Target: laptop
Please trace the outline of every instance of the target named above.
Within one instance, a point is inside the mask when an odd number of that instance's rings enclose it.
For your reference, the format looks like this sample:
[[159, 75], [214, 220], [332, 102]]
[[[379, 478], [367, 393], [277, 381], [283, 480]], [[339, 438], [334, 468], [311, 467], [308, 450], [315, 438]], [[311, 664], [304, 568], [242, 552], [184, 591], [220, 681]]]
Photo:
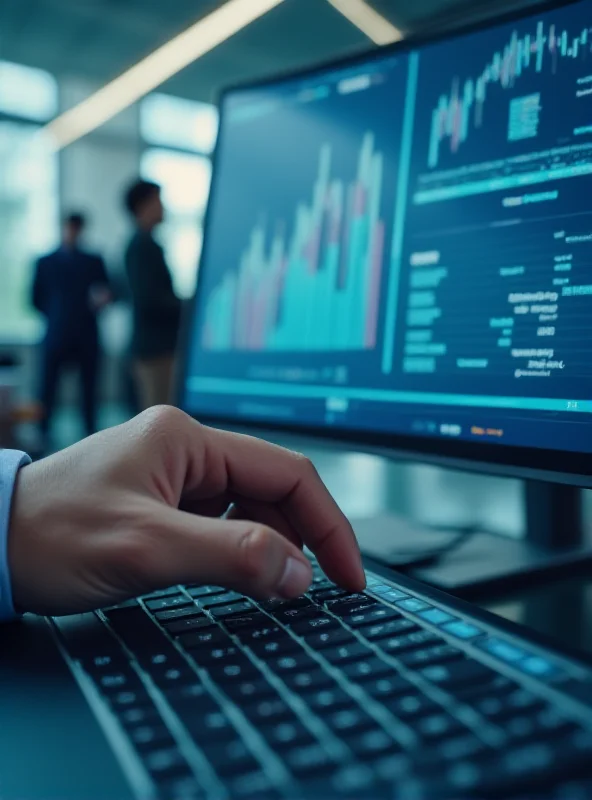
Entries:
[[[465, 468], [548, 482], [550, 497], [559, 485], [590, 486], [592, 360], [585, 344], [592, 336], [592, 261], [590, 81], [592, 1], [554, 3], [450, 36], [404, 42], [300, 74], [226, 91], [221, 98], [221, 122], [197, 291], [185, 332], [178, 405], [201, 420], [230, 427], [298, 434]], [[564, 652], [531, 632], [368, 558], [366, 591], [350, 595], [330, 581], [313, 561], [314, 581], [306, 595], [293, 601], [255, 600], [218, 586], [178, 585], [92, 613], [49, 619], [31, 616], [0, 629], [0, 797], [6, 800], [130, 799], [203, 800], [290, 798], [550, 798], [578, 800], [592, 795], [592, 669], [588, 660]]]

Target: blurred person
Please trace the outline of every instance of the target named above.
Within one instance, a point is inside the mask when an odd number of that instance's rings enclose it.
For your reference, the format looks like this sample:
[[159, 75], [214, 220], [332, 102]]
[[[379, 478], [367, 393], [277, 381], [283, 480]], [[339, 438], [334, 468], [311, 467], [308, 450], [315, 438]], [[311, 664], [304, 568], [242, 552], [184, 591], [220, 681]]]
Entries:
[[128, 245], [125, 255], [125, 263], [132, 301], [133, 315], [132, 355], [140, 405], [141, 409], [170, 402], [172, 389], [175, 351], [179, 329], [181, 310], [181, 302], [174, 293], [171, 275], [166, 263], [163, 250], [153, 237], [154, 230], [165, 218], [158, 184], [138, 179], [128, 190], [125, 196], [125, 205], [135, 221], [136, 229]]
[[41, 384], [40, 399], [44, 409], [41, 424], [42, 433], [47, 437], [55, 405], [56, 392], [63, 369], [72, 366], [78, 371], [80, 379], [83, 420], [87, 436], [97, 431], [97, 382], [100, 358], [100, 350], [97, 315], [113, 298], [102, 256], [85, 251], [80, 244], [87, 221], [82, 213], [69, 213], [64, 220], [61, 246], [54, 252], [42, 257], [37, 261], [32, 291], [32, 304], [45, 316], [47, 323], [46, 333], [41, 350]]

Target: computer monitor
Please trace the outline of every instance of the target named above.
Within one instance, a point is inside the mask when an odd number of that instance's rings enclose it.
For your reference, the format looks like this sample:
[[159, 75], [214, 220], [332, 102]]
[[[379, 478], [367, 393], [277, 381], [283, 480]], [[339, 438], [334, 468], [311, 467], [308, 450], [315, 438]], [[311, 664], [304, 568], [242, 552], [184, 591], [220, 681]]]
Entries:
[[405, 42], [308, 72], [224, 92], [221, 99], [221, 119], [196, 297], [188, 326], [180, 405], [197, 418], [315, 433], [382, 449], [517, 475], [590, 485], [592, 458], [592, 0], [552, 4], [451, 36]]

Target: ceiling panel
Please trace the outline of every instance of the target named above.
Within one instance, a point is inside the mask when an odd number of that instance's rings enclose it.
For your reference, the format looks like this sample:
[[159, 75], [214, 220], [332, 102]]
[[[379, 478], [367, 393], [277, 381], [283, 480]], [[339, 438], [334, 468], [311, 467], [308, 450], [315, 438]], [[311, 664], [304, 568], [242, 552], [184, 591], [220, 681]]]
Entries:
[[[195, 21], [222, 4], [222, 0], [59, 0], [0, 0], [0, 57], [46, 69], [59, 77], [75, 75], [100, 84], [109, 80]], [[281, 5], [190, 66], [163, 86], [163, 90], [189, 98], [211, 100], [223, 86], [309, 65], [370, 46], [369, 40], [324, 0], [285, 0]], [[458, 21], [459, 17], [473, 16], [478, 9], [493, 13], [528, 0], [370, 0], [374, 7], [407, 32]]]

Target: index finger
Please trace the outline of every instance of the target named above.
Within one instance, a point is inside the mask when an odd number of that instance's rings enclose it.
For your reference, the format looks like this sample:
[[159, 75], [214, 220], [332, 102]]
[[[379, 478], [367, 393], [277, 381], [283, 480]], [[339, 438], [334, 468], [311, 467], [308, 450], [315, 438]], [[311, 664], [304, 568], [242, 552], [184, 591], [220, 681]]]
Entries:
[[315, 553], [322, 568], [331, 579], [354, 592], [365, 587], [365, 578], [358, 546], [352, 527], [328, 491], [310, 460], [289, 450], [252, 437], [208, 428], [200, 428], [204, 437], [206, 466], [204, 481], [208, 482], [208, 476], [225, 479], [227, 491], [246, 498], [278, 505], [304, 543]]

